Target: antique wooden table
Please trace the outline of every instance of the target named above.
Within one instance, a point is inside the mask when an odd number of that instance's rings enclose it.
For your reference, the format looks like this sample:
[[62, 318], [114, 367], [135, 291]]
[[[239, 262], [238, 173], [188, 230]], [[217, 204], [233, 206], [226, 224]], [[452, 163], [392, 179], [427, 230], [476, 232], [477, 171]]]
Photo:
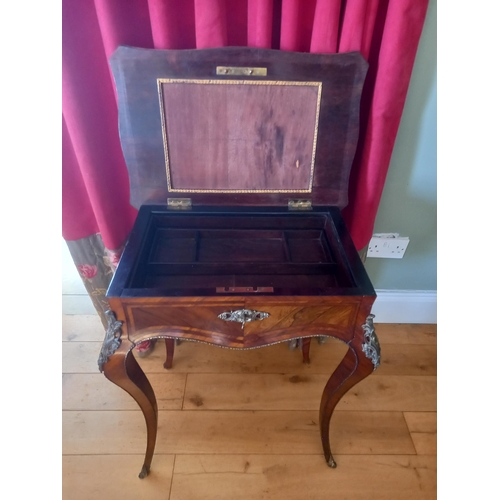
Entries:
[[377, 368], [380, 362], [380, 347], [374, 331], [371, 310], [376, 295], [339, 212], [347, 200], [347, 182], [357, 140], [359, 101], [367, 65], [359, 54], [321, 55], [286, 53], [272, 50], [232, 48], [195, 51], [161, 51], [121, 47], [110, 60], [118, 89], [121, 140], [131, 182], [131, 201], [140, 211], [107, 295], [109, 324], [98, 362], [106, 377], [129, 393], [138, 403], [146, 419], [147, 445], [141, 479], [149, 474], [156, 440], [158, 413], [154, 390], [130, 351], [142, 340], [167, 339], [167, 367], [171, 365], [174, 339], [192, 340], [232, 349], [251, 349], [301, 338], [334, 337], [349, 345], [347, 353], [326, 384], [320, 404], [320, 430], [325, 459], [330, 467], [336, 467], [329, 443], [329, 427], [333, 409], [347, 391]]

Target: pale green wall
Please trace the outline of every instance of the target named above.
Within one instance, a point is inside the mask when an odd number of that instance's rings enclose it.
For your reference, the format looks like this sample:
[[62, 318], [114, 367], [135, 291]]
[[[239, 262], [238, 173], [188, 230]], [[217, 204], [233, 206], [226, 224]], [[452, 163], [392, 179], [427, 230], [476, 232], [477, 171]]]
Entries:
[[431, 0], [421, 38], [403, 114], [375, 224], [374, 233], [398, 233], [411, 239], [403, 259], [382, 259], [366, 258], [366, 269], [376, 289], [407, 290], [436, 290], [437, 237], [436, 232], [436, 149], [436, 25], [436, 0]]

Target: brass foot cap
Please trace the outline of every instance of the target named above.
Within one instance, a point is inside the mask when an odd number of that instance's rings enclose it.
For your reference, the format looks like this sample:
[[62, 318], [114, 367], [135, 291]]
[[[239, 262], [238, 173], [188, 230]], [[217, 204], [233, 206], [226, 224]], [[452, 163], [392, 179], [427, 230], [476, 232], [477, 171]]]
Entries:
[[139, 475], [139, 478], [142, 479], [148, 476], [150, 471], [150, 466], [148, 466], [144, 465]]
[[330, 456], [330, 457], [327, 462], [327, 465], [332, 468], [336, 468], [337, 466], [336, 462], [334, 461], [333, 456]]

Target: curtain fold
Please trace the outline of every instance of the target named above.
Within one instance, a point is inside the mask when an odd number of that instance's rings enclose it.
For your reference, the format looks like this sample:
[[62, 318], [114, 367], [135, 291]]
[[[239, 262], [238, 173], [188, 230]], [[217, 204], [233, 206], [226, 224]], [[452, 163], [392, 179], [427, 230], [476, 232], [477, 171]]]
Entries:
[[[346, 4], [345, 9], [340, 42], [338, 48], [338, 52], [360, 51], [366, 60], [369, 60], [373, 33], [375, 22], [380, 6], [380, 1], [387, 3], [387, 0], [351, 0]], [[380, 9], [384, 12], [386, 9]]]
[[316, 4], [316, 0], [305, 1], [303, 0], [282, 0], [281, 25], [280, 50], [302, 52], [309, 52], [310, 50]]
[[314, 15], [314, 20], [311, 38], [310, 47], [310, 53], [335, 53], [337, 52], [340, 23], [342, 2], [341, 0], [317, 0]]
[[194, 0], [195, 11], [196, 33], [196, 48], [202, 49], [207, 48], [226, 46], [228, 45], [226, 12], [224, 0]]
[[[379, 22], [380, 44], [378, 57], [371, 51], [368, 60], [371, 64], [371, 73], [367, 79], [364, 95], [364, 112], [369, 115], [358, 147], [351, 178], [356, 180], [350, 182], [349, 203], [343, 214], [358, 250], [368, 244], [372, 233], [376, 214], [381, 197], [403, 109], [425, 16], [428, 2], [417, 2], [409, 0], [386, 1], [386, 14], [383, 26]], [[366, 89], [371, 91], [371, 104], [367, 105]], [[376, 32], [372, 39], [372, 48], [377, 37]]]
[[[70, 136], [63, 117], [62, 130], [62, 143], [63, 147], [62, 156], [62, 162], [64, 166], [62, 173], [62, 215], [63, 237], [67, 240], [78, 240], [98, 232], [99, 228], [93, 212], [90, 200], [79, 166], [78, 160], [73, 149]], [[74, 225], [73, 220], [79, 220], [80, 224]]]
[[[118, 117], [115, 94], [96, 11], [93, 2], [73, 2], [63, 2], [63, 52], [62, 56], [63, 94], [63, 116], [87, 194], [89, 203], [81, 207], [82, 211], [74, 218], [64, 218], [63, 234], [78, 231], [88, 237], [95, 232], [94, 226], [83, 226], [91, 218], [89, 213], [83, 213], [83, 210], [91, 210], [107, 248], [114, 249], [122, 245], [131, 229], [137, 212], [129, 204], [129, 181], [117, 129]], [[67, 186], [65, 196], [72, 197], [72, 186]], [[63, 163], [63, 170], [67, 168]]]
[[[107, 61], [116, 48], [126, 40], [128, 45], [135, 46], [151, 46], [153, 39], [152, 32], [154, 25], [150, 20], [160, 19], [159, 15], [150, 16], [150, 12], [146, 3], [142, 0], [127, 0], [125, 9], [123, 0], [94, 0], [96, 16], [103, 45]], [[162, 32], [168, 32], [164, 28]], [[161, 0], [161, 4], [166, 3]], [[171, 1], [170, 4], [175, 3]]]
[[194, 4], [191, 2], [180, 2], [177, 0], [148, 0], [149, 17], [146, 21], [150, 22], [152, 34], [152, 44], [135, 45], [142, 47], [154, 47], [158, 49], [188, 49], [196, 46], [195, 15]]
[[273, 18], [277, 13], [273, 11], [273, 0], [255, 0], [248, 2], [248, 15], [247, 42], [249, 47], [262, 48], [272, 48], [273, 34]]
[[100, 233], [106, 248], [118, 251], [125, 242], [138, 212], [129, 205], [129, 180], [119, 141], [116, 97], [108, 59], [119, 45], [164, 49], [186, 49], [228, 46], [245, 46], [320, 53], [360, 51], [370, 64], [361, 102], [360, 137], [349, 183], [349, 203], [343, 213], [358, 250], [370, 240], [402, 112], [427, 7], [429, 0], [231, 0], [127, 0], [62, 0], [63, 22], [63, 238], [73, 241]]

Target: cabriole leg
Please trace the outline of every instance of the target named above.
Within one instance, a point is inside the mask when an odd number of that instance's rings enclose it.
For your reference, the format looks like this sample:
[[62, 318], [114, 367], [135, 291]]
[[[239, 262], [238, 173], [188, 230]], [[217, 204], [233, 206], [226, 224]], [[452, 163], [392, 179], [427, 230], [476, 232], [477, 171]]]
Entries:
[[147, 432], [147, 443], [144, 463], [141, 471], [139, 475], [141, 479], [147, 476], [149, 473], [154, 451], [156, 439], [158, 420], [158, 412], [156, 399], [152, 387], [130, 350], [125, 353], [118, 351], [110, 357], [104, 368], [104, 375], [111, 381], [129, 393], [138, 404], [142, 411], [146, 422]]
[[328, 466], [335, 468], [336, 464], [331, 451], [329, 434], [331, 417], [334, 409], [342, 397], [355, 385], [372, 373], [380, 365], [380, 347], [373, 326], [373, 315], [369, 315], [365, 324], [361, 326], [363, 334], [356, 337], [349, 343], [349, 349], [345, 356], [328, 381], [323, 392], [320, 407], [320, 429], [324, 455]]
[[310, 359], [309, 355], [311, 342], [311, 338], [304, 338], [303, 340], [302, 347], [303, 363], [308, 364], [310, 364]]
[[175, 339], [165, 339], [166, 353], [166, 360], [163, 366], [166, 370], [172, 368], [173, 360], [175, 345]]
[[147, 432], [147, 443], [144, 463], [139, 476], [141, 480], [149, 474], [156, 441], [158, 418], [158, 409], [154, 392], [146, 376], [132, 354], [133, 343], [126, 338], [121, 339], [121, 332], [122, 322], [116, 320], [113, 313], [108, 311], [107, 313], [109, 325], [98, 362], [99, 368], [109, 380], [129, 393], [138, 404], [142, 411], [146, 422]]

